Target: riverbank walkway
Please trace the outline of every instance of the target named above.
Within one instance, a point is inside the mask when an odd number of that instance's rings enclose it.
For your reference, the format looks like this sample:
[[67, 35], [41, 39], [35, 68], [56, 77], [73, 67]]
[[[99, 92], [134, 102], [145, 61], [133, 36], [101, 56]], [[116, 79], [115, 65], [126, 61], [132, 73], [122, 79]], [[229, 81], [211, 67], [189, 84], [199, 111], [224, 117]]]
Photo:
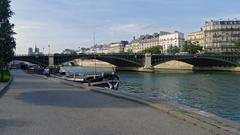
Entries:
[[170, 116], [165, 113], [156, 110], [140, 104], [125, 100], [89, 91], [83, 88], [79, 88], [70, 86], [27, 74], [19, 70], [13, 70], [14, 80], [12, 85], [5, 95], [0, 98], [0, 134], [3, 135], [205, 135], [212, 134], [206, 130]]

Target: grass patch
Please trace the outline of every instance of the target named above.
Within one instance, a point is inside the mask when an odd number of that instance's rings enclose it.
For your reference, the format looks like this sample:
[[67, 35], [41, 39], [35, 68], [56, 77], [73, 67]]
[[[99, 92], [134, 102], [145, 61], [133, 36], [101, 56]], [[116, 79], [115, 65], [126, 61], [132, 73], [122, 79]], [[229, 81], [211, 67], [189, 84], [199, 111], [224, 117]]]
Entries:
[[[0, 71], [0, 82], [8, 82], [10, 80], [11, 76], [10, 72], [8, 71]], [[2, 76], [2, 72], [3, 74], [3, 79]]]

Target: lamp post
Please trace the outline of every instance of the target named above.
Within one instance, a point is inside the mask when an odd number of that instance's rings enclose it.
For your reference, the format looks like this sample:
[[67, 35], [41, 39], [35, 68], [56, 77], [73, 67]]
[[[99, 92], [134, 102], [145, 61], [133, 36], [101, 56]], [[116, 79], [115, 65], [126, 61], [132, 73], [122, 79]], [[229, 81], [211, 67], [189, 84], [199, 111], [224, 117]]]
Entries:
[[50, 57], [50, 43], [48, 46], [48, 54]]
[[95, 63], [94, 70], [94, 75], [95, 73], [94, 78], [95, 80], [95, 76], [97, 72], [96, 69], [96, 45], [95, 47], [96, 43], [95, 38], [95, 33], [94, 31], [93, 35], [94, 49], [94, 57], [95, 61], [93, 62]]
[[43, 48], [43, 52], [42, 52], [44, 56], [44, 49], [46, 48]]

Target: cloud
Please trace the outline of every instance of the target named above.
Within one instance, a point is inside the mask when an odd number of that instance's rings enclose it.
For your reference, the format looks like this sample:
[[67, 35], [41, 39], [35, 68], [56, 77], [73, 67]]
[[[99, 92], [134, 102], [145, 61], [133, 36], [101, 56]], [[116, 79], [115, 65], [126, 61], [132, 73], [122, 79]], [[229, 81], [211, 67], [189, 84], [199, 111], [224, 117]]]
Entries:
[[28, 47], [34, 47], [35, 43], [36, 43], [38, 48], [39, 47], [42, 51], [43, 48], [47, 48], [48, 44], [51, 44], [52, 52], [60, 52], [64, 49], [69, 48], [76, 49], [80, 46], [85, 46], [83, 47], [89, 46], [92, 41], [92, 37], [89, 36], [85, 33], [81, 33], [83, 32], [79, 29], [74, 27], [69, 27], [68, 25], [64, 25], [60, 23], [54, 23], [38, 21], [34, 21], [28, 20], [28, 21], [20, 19], [16, 19], [12, 21], [15, 23], [15, 32], [17, 33], [15, 36], [17, 44], [17, 46], [16, 53], [20, 54], [21, 53], [27, 53]]
[[143, 32], [147, 30], [151, 27], [151, 24], [147, 24], [131, 23], [126, 23], [128, 24], [123, 24], [115, 25], [111, 27], [110, 28], [110, 32], [116, 34], [138, 34]]
[[18, 22], [18, 26], [17, 29], [20, 30], [29, 30], [32, 29], [30, 30], [35, 29], [40, 29], [44, 27], [47, 27], [48, 25], [48, 24], [40, 22], [28, 21], [20, 21], [22, 22]]

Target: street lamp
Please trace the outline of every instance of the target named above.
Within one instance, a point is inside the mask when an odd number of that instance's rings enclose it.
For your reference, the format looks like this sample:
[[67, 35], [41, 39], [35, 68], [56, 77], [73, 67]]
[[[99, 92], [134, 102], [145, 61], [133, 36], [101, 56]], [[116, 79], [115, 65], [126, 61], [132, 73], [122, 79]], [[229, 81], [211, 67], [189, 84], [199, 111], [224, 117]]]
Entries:
[[43, 50], [42, 54], [44, 55], [44, 50], [45, 48], [43, 46]]
[[94, 51], [94, 60], [95, 58], [94, 64], [95, 62], [94, 73], [95, 75], [94, 76], [94, 80], [95, 78], [95, 77], [97, 71], [96, 70], [96, 48], [95, 44], [96, 46], [95, 36], [95, 32], [93, 33], [93, 37]]
[[50, 45], [48, 45], [48, 54], [50, 57]]

